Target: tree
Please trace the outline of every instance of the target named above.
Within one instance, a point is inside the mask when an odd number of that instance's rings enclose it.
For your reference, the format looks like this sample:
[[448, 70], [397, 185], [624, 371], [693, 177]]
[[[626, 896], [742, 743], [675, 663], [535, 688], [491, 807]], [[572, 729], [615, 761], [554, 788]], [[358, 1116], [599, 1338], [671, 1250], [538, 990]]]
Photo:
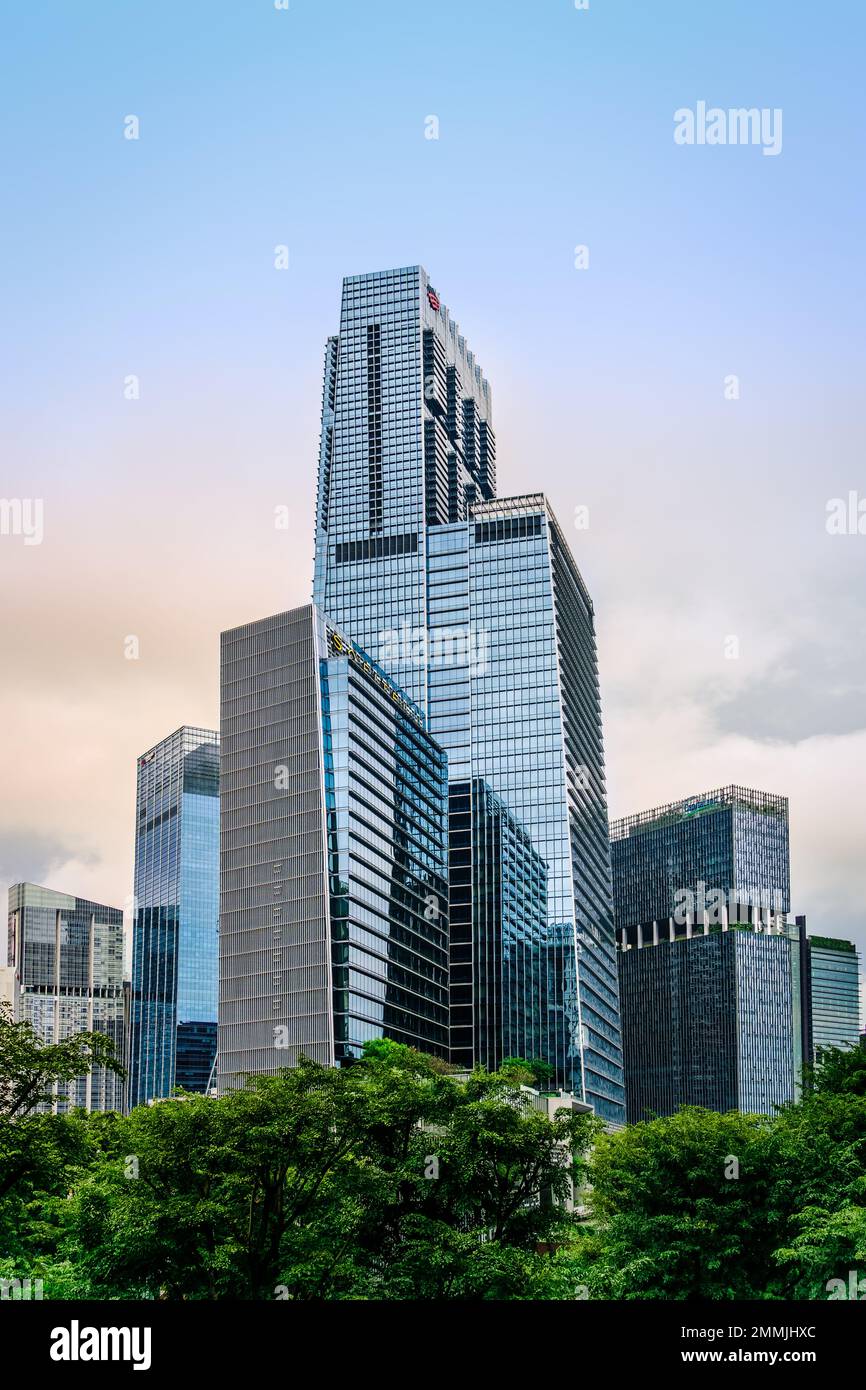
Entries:
[[8, 1005], [0, 1005], [0, 1119], [20, 1120], [33, 1112], [40, 1104], [53, 1099], [56, 1086], [86, 1074], [96, 1067], [107, 1068], [124, 1077], [125, 1072], [117, 1056], [113, 1040], [99, 1032], [81, 1032], [54, 1044], [44, 1043], [28, 1021], [13, 1022]]
[[8, 1007], [0, 1006], [0, 1254], [19, 1256], [34, 1249], [52, 1245], [52, 1235], [45, 1201], [69, 1188], [74, 1174], [88, 1161], [90, 1151], [86, 1126], [81, 1117], [36, 1113], [37, 1107], [53, 1098], [55, 1086], [79, 1077], [95, 1066], [107, 1067], [123, 1075], [112, 1041], [99, 1033], [79, 1033], [57, 1044], [44, 1043], [28, 1022], [13, 1022]]
[[65, 1232], [58, 1252], [83, 1274], [95, 1296], [244, 1299], [529, 1297], [563, 1282], [563, 1272], [537, 1248], [569, 1224], [568, 1212], [553, 1201], [568, 1193], [574, 1152], [589, 1142], [587, 1117], [547, 1116], [518, 1108], [512, 1080], [475, 1074], [468, 1083], [457, 1082], [411, 1048], [380, 1041], [347, 1069], [326, 1068], [307, 1060], [275, 1077], [257, 1077], [245, 1088], [220, 1098], [183, 1098], [137, 1109], [103, 1134], [99, 1158], [77, 1184], [72, 1200], [57, 1204]]
[[599, 1139], [590, 1167], [595, 1238], [586, 1245], [586, 1280], [595, 1296], [629, 1299], [706, 1299], [763, 1297], [780, 1231], [766, 1214], [769, 1181], [764, 1146], [768, 1120], [735, 1112], [724, 1114], [688, 1107], [670, 1117], [641, 1123]]

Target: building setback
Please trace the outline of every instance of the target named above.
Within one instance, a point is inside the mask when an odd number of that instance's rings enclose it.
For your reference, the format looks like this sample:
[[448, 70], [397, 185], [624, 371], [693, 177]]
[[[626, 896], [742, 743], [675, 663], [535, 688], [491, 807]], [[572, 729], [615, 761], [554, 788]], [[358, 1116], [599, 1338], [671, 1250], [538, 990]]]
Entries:
[[[474, 357], [421, 266], [344, 280], [340, 333], [327, 346], [319, 471], [314, 598], [417, 702], [433, 735], [448, 754], [450, 778], [459, 785], [484, 781], [546, 868], [545, 979], [539, 991], [532, 973], [512, 977], [501, 962], [492, 969], [478, 954], [483, 941], [513, 941], [513, 929], [474, 934], [471, 946], [455, 937], [452, 952], [454, 1018], [451, 1027], [461, 1065], [467, 1065], [466, 986], [483, 978], [493, 990], [521, 978], [530, 994], [517, 1009], [525, 1019], [545, 1000], [540, 1056], [552, 1066], [557, 1084], [571, 1089], [611, 1123], [624, 1119], [624, 1103], [606, 798], [593, 609], [589, 595], [550, 508], [542, 494], [496, 500], [491, 391]], [[489, 1027], [510, 1017], [511, 1004], [475, 993], [473, 1061], [509, 1052], [506, 1036], [490, 1038]], [[531, 908], [522, 928], [531, 942], [537, 927]], [[462, 867], [452, 886], [452, 905], [463, 892]]]
[[[123, 911], [29, 883], [19, 883], [9, 889], [9, 962], [14, 975], [15, 1018], [29, 1022], [45, 1043], [56, 1043], [80, 1032], [103, 1032], [114, 1042], [119, 1060], [123, 1057]], [[115, 1073], [96, 1067], [90, 1074], [59, 1085], [54, 1105], [39, 1108], [61, 1111], [81, 1107], [91, 1111], [121, 1109], [124, 1083]]]
[[183, 725], [138, 759], [137, 780], [132, 980], [129, 1003], [128, 1072], [127, 1094], [129, 1107], [170, 1096], [175, 1088], [205, 1092], [214, 1064], [217, 1038], [219, 842], [219, 733]]
[[241, 1084], [246, 1074], [273, 1073], [304, 1055], [324, 1064], [349, 1062], [369, 1039], [388, 1037], [445, 1057], [448, 1045], [447, 759], [425, 728], [419, 711], [355, 643], [310, 605], [223, 632], [221, 647], [221, 865], [219, 1083], [221, 1092]]

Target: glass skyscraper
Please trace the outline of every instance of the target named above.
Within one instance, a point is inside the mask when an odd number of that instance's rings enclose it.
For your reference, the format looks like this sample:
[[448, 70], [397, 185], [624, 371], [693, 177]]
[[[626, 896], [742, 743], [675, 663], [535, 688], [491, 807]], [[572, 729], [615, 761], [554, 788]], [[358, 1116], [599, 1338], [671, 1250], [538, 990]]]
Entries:
[[217, 1032], [219, 845], [219, 734], [184, 725], [138, 759], [137, 786], [132, 978], [128, 1048], [128, 1104], [132, 1106], [170, 1095], [176, 1086], [200, 1092], [206, 1089], [215, 1058]]
[[612, 822], [611, 843], [628, 1116], [633, 1123], [653, 1113], [670, 1114], [684, 1104], [767, 1113], [796, 1095], [802, 1063], [809, 1054], [809, 1013], [805, 987], [805, 929], [789, 922], [790, 884], [787, 798], [731, 785]]
[[854, 943], [847, 940], [823, 936], [808, 936], [813, 1042], [816, 1055], [823, 1046], [843, 1048], [858, 1045], [860, 1032], [859, 957]]
[[445, 1057], [448, 1045], [447, 757], [425, 728], [420, 711], [364, 652], [310, 604], [221, 634], [221, 864], [219, 1082], [221, 1092], [240, 1084], [247, 1074], [274, 1072], [306, 1055], [325, 1064], [341, 1064], [357, 1056], [366, 1041], [384, 1036]]
[[[123, 911], [29, 883], [20, 883], [9, 889], [9, 930], [8, 959], [15, 976], [14, 998], [17, 1018], [29, 1022], [45, 1043], [56, 1043], [78, 1032], [101, 1032], [114, 1041], [119, 1061], [123, 1059]], [[54, 1106], [40, 1106], [61, 1111], [78, 1107], [96, 1111], [122, 1108], [123, 1082], [115, 1073], [96, 1067], [90, 1074], [59, 1085]]]
[[[491, 391], [479, 367], [422, 267], [351, 277], [344, 282], [340, 332], [327, 345], [319, 472], [314, 596], [334, 620], [365, 648], [419, 705], [429, 730], [448, 753], [451, 781], [471, 784], [481, 779], [525, 834], [546, 868], [542, 1056], [554, 1068], [557, 1084], [576, 1091], [607, 1121], [622, 1121], [624, 1104], [604, 768], [592, 603], [562, 533], [542, 494], [496, 501]], [[454, 1003], [464, 997], [465, 975], [481, 979], [477, 930], [469, 955], [466, 942], [453, 941]], [[475, 1021], [474, 1058], [502, 1055], [505, 1037], [482, 1039], [483, 1025]], [[477, 998], [490, 1027], [508, 1015], [503, 1000], [493, 1009]], [[525, 903], [527, 939], [536, 933], [537, 904]], [[537, 1009], [536, 995], [524, 1008]]]

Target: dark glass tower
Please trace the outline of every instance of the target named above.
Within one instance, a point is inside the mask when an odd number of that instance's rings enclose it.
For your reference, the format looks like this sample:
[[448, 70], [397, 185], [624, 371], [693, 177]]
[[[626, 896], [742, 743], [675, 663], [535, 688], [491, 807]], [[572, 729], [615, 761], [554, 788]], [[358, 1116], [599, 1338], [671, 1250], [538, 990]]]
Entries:
[[[495, 447], [489, 386], [423, 269], [414, 267], [344, 281], [340, 334], [327, 347], [319, 477], [314, 595], [319, 603], [413, 697], [449, 758], [449, 776], [456, 783], [484, 781], [547, 869], [544, 1006], [541, 1055], [553, 1067], [558, 1085], [573, 1089], [610, 1122], [623, 1120], [624, 1106], [604, 768], [592, 602], [552, 512], [541, 494], [495, 501]], [[493, 1007], [475, 995], [480, 1016], [472, 1028], [482, 1057], [508, 1052], [505, 1036], [482, 1038], [487, 1028], [509, 1016], [503, 999]], [[455, 1004], [465, 993], [461, 971], [468, 965], [473, 982], [482, 979], [481, 934], [475, 930], [472, 960], [458, 959], [466, 944], [454, 941]], [[521, 1006], [524, 1014], [538, 1008], [535, 995]], [[487, 980], [503, 982], [507, 974], [501, 966]], [[498, 930], [495, 939], [508, 942], [510, 928]], [[524, 927], [531, 937], [535, 929], [531, 912]]]
[[[9, 889], [9, 962], [15, 974], [14, 996], [17, 1017], [30, 1023], [44, 1043], [57, 1043], [78, 1032], [102, 1032], [113, 1040], [120, 1060], [123, 1055], [123, 911], [29, 883], [20, 883]], [[89, 1074], [60, 1085], [53, 1105], [39, 1108], [63, 1111], [80, 1106], [91, 1111], [121, 1108], [124, 1083], [115, 1073], [97, 1067]]]
[[769, 914], [787, 914], [790, 910], [788, 798], [731, 785], [615, 821], [610, 825], [615, 909], [618, 938], [637, 944], [639, 930], [642, 938], [676, 925], [702, 927], [705, 914], [719, 919], [751, 921]]
[[442, 1056], [448, 1051], [447, 757], [426, 731], [419, 711], [370, 659], [311, 605], [223, 632], [221, 665], [222, 805], [219, 1090], [236, 1087], [246, 1074], [274, 1072], [296, 1062], [301, 1053], [328, 1065], [349, 1061], [369, 1039], [387, 1037]]
[[450, 949], [450, 1059], [467, 1070], [478, 1064], [495, 1071], [506, 1057], [540, 1058], [546, 1050], [547, 1010], [547, 959], [545, 949], [547, 918], [547, 868], [526, 831], [480, 777], [471, 782], [451, 782], [449, 799]]
[[790, 888], [787, 798], [731, 785], [611, 823], [611, 841], [628, 1116], [633, 1123], [653, 1113], [671, 1114], [684, 1103], [770, 1114], [775, 1105], [793, 1100], [809, 1045], [809, 1020], [804, 991], [804, 927], [788, 923]]
[[213, 1066], [217, 1033], [219, 842], [219, 735], [212, 731], [183, 726], [138, 759], [132, 978], [128, 1055], [128, 1104], [132, 1106], [171, 1095], [175, 1087], [204, 1092]]
[[859, 986], [860, 982], [859, 957], [855, 944], [847, 940], [823, 936], [808, 936], [809, 968], [814, 1051], [829, 1047], [845, 1048], [859, 1045], [860, 1007]]
[[766, 1114], [794, 1098], [795, 1074], [793, 971], [791, 957], [796, 945], [786, 934], [762, 935], [745, 926], [714, 930], [708, 934], [628, 948], [620, 952], [620, 984], [629, 1123], [673, 1114], [683, 1105]]

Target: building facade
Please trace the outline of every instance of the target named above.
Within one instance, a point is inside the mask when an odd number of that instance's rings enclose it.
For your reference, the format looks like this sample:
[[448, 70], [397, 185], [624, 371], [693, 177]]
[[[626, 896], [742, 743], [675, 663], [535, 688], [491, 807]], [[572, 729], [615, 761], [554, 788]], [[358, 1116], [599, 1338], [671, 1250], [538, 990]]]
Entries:
[[[427, 629], [425, 535], [427, 527], [467, 517], [470, 502], [495, 495], [495, 446], [490, 388], [477, 362], [421, 266], [348, 277], [343, 282], [339, 335], [329, 339], [326, 349], [317, 502], [314, 601], [367, 652], [373, 655], [426, 716], [427, 692], [424, 666], [417, 661], [414, 644], [423, 640]], [[389, 634], [401, 634], [387, 655], [382, 649]]]
[[[716, 1109], [736, 1108], [764, 1113], [799, 1094], [803, 1062], [811, 1055], [811, 1022], [804, 920], [789, 923], [790, 881], [787, 798], [731, 785], [611, 822], [611, 851], [629, 1120], [644, 1118], [649, 1110], [668, 1115], [681, 1104], [701, 1104]], [[763, 1072], [753, 1064], [761, 1031], [765, 1037]]]
[[296, 1062], [301, 1054], [328, 1065], [349, 1062], [369, 1039], [387, 1037], [445, 1057], [448, 1047], [447, 758], [425, 728], [420, 712], [373, 661], [311, 605], [222, 633], [221, 678], [221, 952], [219, 1030], [219, 1091], [240, 1085], [249, 1074], [271, 1073]]
[[219, 874], [219, 734], [184, 725], [138, 759], [137, 780], [132, 978], [129, 1004], [128, 1071], [128, 1103], [130, 1107], [169, 1096], [178, 1087], [193, 1091], [205, 1091], [214, 1061], [217, 1041]]
[[617, 937], [638, 945], [638, 939], [667, 934], [673, 926], [699, 930], [706, 920], [718, 925], [732, 921], [751, 922], [790, 912], [788, 803], [786, 798], [731, 785], [612, 822], [610, 831]]
[[[319, 474], [314, 595], [330, 615], [411, 695], [449, 759], [450, 777], [459, 784], [484, 781], [547, 867], [544, 1004], [541, 1057], [553, 1067], [557, 1084], [574, 1091], [611, 1122], [622, 1121], [624, 1101], [604, 766], [592, 602], [550, 507], [540, 494], [497, 501], [491, 393], [484, 376], [422, 268], [413, 268], [345, 280], [340, 332], [327, 347]], [[461, 971], [481, 979], [482, 960], [461, 961], [454, 941], [455, 1008], [465, 993]], [[489, 1019], [506, 1017], [505, 1000], [492, 1009], [478, 1001]], [[464, 1015], [454, 1019], [455, 1038], [466, 1039]], [[484, 1055], [508, 1050], [504, 1038]], [[479, 1039], [487, 1028], [476, 1021], [472, 1035]], [[461, 1041], [460, 1064], [469, 1061]]]
[[[13, 993], [15, 1018], [29, 1022], [45, 1043], [55, 1043], [81, 1032], [102, 1032], [114, 1042], [119, 1061], [123, 1056], [123, 910], [25, 882], [9, 889], [9, 926], [8, 959], [14, 975]], [[122, 1105], [123, 1082], [114, 1072], [96, 1067], [90, 1074], [59, 1085], [51, 1108], [60, 1112], [79, 1107], [94, 1111], [119, 1109]]]
[[815, 1056], [824, 1047], [844, 1048], [857, 1046], [860, 1034], [859, 956], [853, 941], [814, 935], [808, 938], [813, 1041]]
[[547, 959], [545, 950], [547, 917], [547, 868], [527, 832], [481, 778], [468, 782], [450, 782], [449, 801], [450, 947], [450, 1058], [456, 1065], [470, 1069], [477, 1064], [495, 1071], [507, 1057], [540, 1058], [545, 1051], [547, 1020]]
[[684, 1104], [720, 1111], [739, 1110], [746, 1113], [773, 1114], [775, 1107], [794, 1100], [796, 1067], [793, 1025], [794, 993], [791, 938], [783, 933], [763, 934], [748, 927], [714, 928], [707, 934], [623, 948], [619, 956], [628, 1123], [674, 1114]]

